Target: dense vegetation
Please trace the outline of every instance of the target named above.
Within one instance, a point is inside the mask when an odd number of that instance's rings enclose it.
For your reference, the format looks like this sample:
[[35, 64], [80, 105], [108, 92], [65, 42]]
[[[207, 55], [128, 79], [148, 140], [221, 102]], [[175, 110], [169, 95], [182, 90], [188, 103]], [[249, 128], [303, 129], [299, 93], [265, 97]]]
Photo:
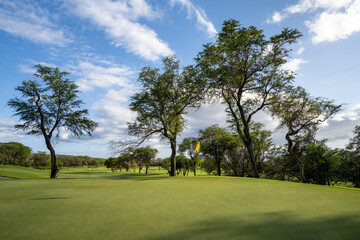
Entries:
[[[20, 143], [14, 142], [10, 142], [6, 143], [0, 143], [0, 164], [9, 165], [15, 165], [27, 167], [42, 168], [51, 168], [51, 159], [50, 155], [43, 152], [32, 153], [30, 148]], [[106, 159], [100, 158], [94, 158], [87, 156], [58, 155], [56, 155], [59, 167], [67, 167], [90, 166], [103, 166]]]

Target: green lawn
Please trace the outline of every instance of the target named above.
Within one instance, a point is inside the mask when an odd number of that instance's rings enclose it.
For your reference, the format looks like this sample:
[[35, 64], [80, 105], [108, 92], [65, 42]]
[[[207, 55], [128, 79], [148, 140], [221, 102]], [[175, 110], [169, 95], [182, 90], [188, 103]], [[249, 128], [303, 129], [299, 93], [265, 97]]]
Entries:
[[229, 177], [179, 177], [171, 178], [153, 168], [150, 175], [131, 173], [111, 172], [104, 168], [95, 169], [75, 168], [62, 171], [59, 179], [48, 179], [47, 171], [4, 166], [0, 166], [0, 175], [33, 178], [23, 179], [0, 180], [0, 239], [8, 240], [15, 239], [37, 240], [46, 239], [137, 239], [146, 240], [169, 239], [331, 239], [360, 239], [360, 191], [356, 190], [305, 184], [267, 180]]

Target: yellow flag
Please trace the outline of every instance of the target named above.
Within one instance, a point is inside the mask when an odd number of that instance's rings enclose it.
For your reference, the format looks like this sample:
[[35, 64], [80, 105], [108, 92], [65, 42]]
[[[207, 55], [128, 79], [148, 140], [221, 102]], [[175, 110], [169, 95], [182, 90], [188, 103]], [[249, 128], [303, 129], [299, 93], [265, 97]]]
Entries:
[[197, 144], [196, 148], [195, 149], [198, 153], [200, 149], [200, 140]]

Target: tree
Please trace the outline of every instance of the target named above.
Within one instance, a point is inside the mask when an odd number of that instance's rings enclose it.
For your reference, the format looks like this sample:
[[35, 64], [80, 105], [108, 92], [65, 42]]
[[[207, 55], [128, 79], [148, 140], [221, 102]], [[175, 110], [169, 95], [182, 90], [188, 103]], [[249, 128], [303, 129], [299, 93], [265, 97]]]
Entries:
[[0, 143], [0, 163], [9, 164], [19, 165], [24, 166], [26, 160], [28, 160], [31, 155], [31, 148], [28, 147], [20, 143], [16, 142], [9, 142], [7, 143]]
[[177, 158], [177, 174], [178, 176], [181, 171], [184, 177], [190, 170], [192, 166], [191, 160], [185, 156], [181, 155], [180, 154]]
[[117, 159], [112, 157], [108, 158], [104, 163], [104, 165], [108, 168], [110, 168], [112, 172], [116, 172], [115, 171], [117, 167]]
[[308, 182], [313, 183], [325, 185], [330, 185], [330, 182], [333, 180], [336, 173], [336, 167], [338, 160], [338, 156], [337, 151], [329, 149], [325, 144], [325, 141], [317, 141], [316, 143], [310, 144], [307, 146], [304, 154], [301, 158], [301, 160], [304, 164], [305, 170], [305, 175]]
[[[15, 129], [19, 129], [25, 131], [31, 135], [42, 135], [44, 139], [51, 156], [51, 178], [55, 178], [59, 175], [59, 170], [54, 149], [52, 145], [52, 136], [58, 137], [61, 127], [71, 132], [74, 136], [79, 137], [86, 134], [90, 136], [92, 131], [94, 131], [98, 124], [87, 117], [89, 111], [85, 109], [79, 109], [83, 103], [78, 97], [79, 92], [75, 83], [67, 78], [68, 72], [62, 72], [57, 68], [46, 67], [39, 64], [34, 66], [37, 70], [35, 74], [36, 80], [32, 80], [24, 81], [15, 89], [22, 94], [21, 98], [17, 97], [8, 101], [8, 105], [15, 110], [15, 116], [19, 117], [22, 123], [15, 125]], [[36, 79], [42, 79], [41, 83]]]
[[132, 153], [135, 160], [139, 167], [139, 174], [141, 171], [144, 164], [146, 168], [146, 172], [145, 172], [147, 175], [151, 162], [151, 161], [155, 159], [156, 153], [159, 151], [156, 149], [154, 149], [149, 146], [146, 147], [136, 148]]
[[194, 171], [194, 176], [196, 176], [196, 168], [199, 161], [199, 151], [198, 153], [195, 149], [199, 141], [197, 138], [189, 137], [185, 138], [184, 138], [182, 142], [179, 146], [179, 150], [182, 154], [186, 154], [190, 157], [192, 165], [193, 173]]
[[48, 167], [50, 166], [50, 157], [46, 152], [40, 151], [37, 153], [32, 154], [31, 158], [33, 163], [33, 165], [35, 168]]
[[172, 57], [167, 57], [162, 61], [163, 65], [163, 72], [160, 69], [147, 67], [143, 68], [139, 76], [138, 80], [142, 87], [141, 91], [131, 97], [130, 109], [137, 114], [136, 121], [128, 124], [129, 134], [138, 137], [136, 142], [127, 144], [127, 146], [137, 146], [153, 135], [159, 135], [162, 139], [166, 139], [170, 142], [172, 151], [171, 158], [171, 171], [170, 176], [176, 176], [176, 161], [177, 137], [184, 130], [186, 123], [184, 117], [187, 108], [200, 108], [200, 102], [204, 96], [204, 91], [205, 83], [198, 76], [196, 69], [191, 66], [187, 66], [180, 71], [179, 61]]
[[305, 183], [306, 181], [304, 165], [300, 158], [301, 156], [294, 143], [294, 137], [302, 134], [304, 135], [309, 134], [314, 137], [318, 125], [328, 119], [334, 114], [341, 110], [341, 105], [335, 105], [332, 101], [318, 97], [314, 98], [301, 87], [287, 89], [287, 91], [272, 98], [271, 103], [271, 111], [273, 116], [277, 117], [280, 121], [279, 127], [287, 127], [287, 132], [285, 137], [288, 143], [288, 152], [296, 161], [299, 168], [301, 181]]
[[354, 137], [349, 140], [349, 144], [346, 147], [346, 149], [340, 151], [339, 154], [339, 165], [338, 167], [340, 171], [340, 179], [346, 182], [349, 181], [353, 183], [355, 187], [360, 188], [360, 126], [356, 126], [354, 132]]
[[217, 175], [221, 177], [221, 162], [225, 159], [225, 155], [228, 151], [236, 146], [236, 139], [234, 135], [225, 129], [221, 128], [217, 125], [213, 125], [203, 130], [199, 130], [199, 138], [202, 144], [201, 147], [201, 152], [204, 153], [207, 158], [211, 158], [215, 160], [217, 164]]
[[246, 146], [249, 156], [253, 177], [259, 177], [253, 146], [253, 139], [250, 133], [250, 126], [254, 115], [265, 108], [268, 104], [269, 97], [273, 95], [281, 92], [283, 88], [290, 84], [294, 76], [291, 72], [284, 70], [282, 66], [286, 61], [289, 50], [286, 49], [286, 45], [294, 43], [302, 34], [296, 30], [284, 28], [282, 33], [272, 36], [268, 41], [262, 31], [253, 26], [247, 28], [240, 25], [238, 21], [234, 20], [229, 20], [224, 22], [222, 30], [218, 35], [216, 42], [205, 45], [203, 51], [199, 53], [196, 59], [198, 66], [208, 82], [209, 88], [213, 90], [213, 95], [218, 97], [226, 106], [230, 121], [232, 125]]

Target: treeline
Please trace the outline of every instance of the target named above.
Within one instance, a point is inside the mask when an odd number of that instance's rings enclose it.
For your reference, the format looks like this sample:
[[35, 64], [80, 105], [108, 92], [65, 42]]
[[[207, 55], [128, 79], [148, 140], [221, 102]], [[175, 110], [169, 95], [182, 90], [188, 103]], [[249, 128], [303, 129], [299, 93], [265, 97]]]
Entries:
[[[294, 159], [293, 155], [288, 152], [288, 145], [281, 146], [277, 146], [272, 142], [271, 135], [271, 131], [263, 130], [261, 124], [257, 124], [252, 127], [253, 148], [257, 170], [262, 178], [292, 181], [302, 181], [298, 161], [300, 161], [304, 168], [304, 175], [307, 183], [330, 185], [338, 183], [352, 183], [354, 187], [360, 187], [360, 126], [356, 127], [354, 138], [350, 139], [349, 143], [345, 149], [332, 149], [326, 145], [326, 140], [319, 141], [314, 138], [315, 131], [297, 137], [294, 141], [294, 150], [297, 154], [298, 160]], [[224, 175], [231, 176], [252, 177], [252, 174], [248, 152], [244, 144], [239, 138], [237, 134], [230, 131], [217, 125], [214, 125], [203, 130], [199, 130], [197, 138], [193, 137], [185, 138], [179, 146], [179, 150], [182, 155], [177, 155], [177, 174], [182, 173], [184, 175], [193, 170], [196, 176], [196, 168], [200, 166], [202, 170], [206, 172], [210, 175]], [[161, 165], [162, 167], [170, 172], [170, 159], [163, 159]], [[195, 149], [198, 141], [202, 144], [199, 153]], [[183, 156], [184, 154], [188, 155], [190, 158]]]
[[[0, 143], [0, 164], [13, 165], [17, 165], [26, 167], [43, 168], [50, 168], [51, 164], [50, 155], [45, 152], [32, 153], [31, 148], [17, 142], [10, 142], [6, 143]], [[91, 166], [100, 166], [104, 165], [105, 159], [101, 158], [94, 158], [87, 156], [60, 155], [59, 155], [56, 155], [59, 167], [68, 167]]]

